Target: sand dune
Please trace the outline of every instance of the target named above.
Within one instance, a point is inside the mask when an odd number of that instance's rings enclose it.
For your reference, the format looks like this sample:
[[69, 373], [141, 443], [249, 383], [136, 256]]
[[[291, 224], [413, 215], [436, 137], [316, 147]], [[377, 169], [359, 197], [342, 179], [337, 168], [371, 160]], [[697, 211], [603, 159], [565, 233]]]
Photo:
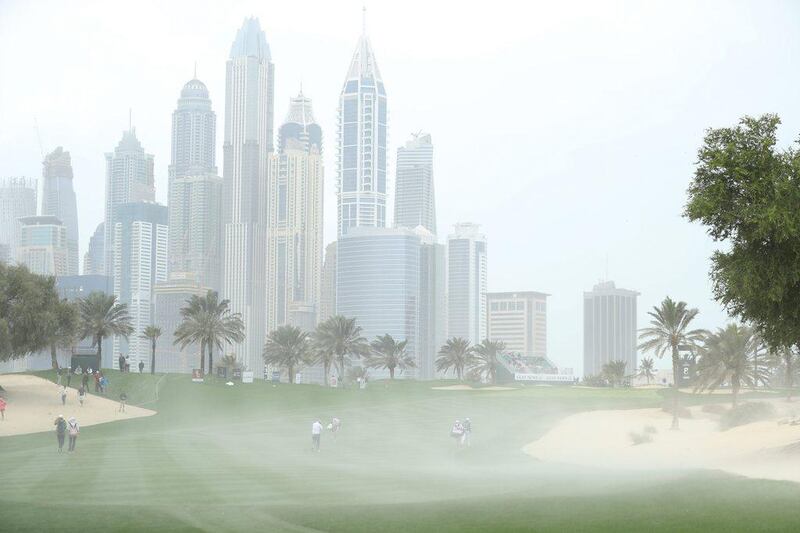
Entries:
[[[776, 420], [758, 422], [720, 431], [717, 417], [693, 406], [691, 419], [681, 419], [679, 431], [670, 431], [671, 415], [660, 409], [614, 410], [585, 412], [567, 417], [540, 439], [525, 446], [523, 451], [539, 460], [616, 469], [717, 469], [750, 477], [800, 482], [800, 452], [789, 453], [787, 448], [800, 442], [800, 426], [781, 424]], [[770, 400], [782, 416], [797, 416], [798, 406], [780, 400]], [[656, 429], [651, 442], [634, 445], [629, 434], [633, 432], [641, 434], [648, 426]]]
[[0, 383], [6, 391], [2, 393], [7, 402], [6, 421], [0, 421], [0, 437], [4, 436], [52, 431], [54, 419], [61, 413], [66, 419], [74, 415], [82, 427], [113, 421], [129, 419], [153, 415], [155, 411], [128, 405], [124, 413], [118, 413], [118, 402], [88, 393], [82, 408], [79, 403], [77, 389], [68, 387], [67, 405], [62, 406], [58, 386], [52, 382], [35, 376], [15, 374], [0, 375]]

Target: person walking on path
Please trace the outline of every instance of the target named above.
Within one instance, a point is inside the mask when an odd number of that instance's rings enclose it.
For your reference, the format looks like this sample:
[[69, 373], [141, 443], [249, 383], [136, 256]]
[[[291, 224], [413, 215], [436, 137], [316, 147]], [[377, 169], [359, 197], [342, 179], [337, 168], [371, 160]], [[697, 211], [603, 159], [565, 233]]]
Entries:
[[79, 390], [78, 391], [78, 396], [79, 402], [81, 406], [82, 407], [84, 403], [86, 394], [86, 390], [84, 386], [81, 386]]
[[95, 383], [95, 393], [100, 393], [101, 391], [100, 378], [101, 376], [99, 371], [95, 371], [93, 375]]
[[338, 417], [333, 417], [331, 422], [329, 426], [334, 442], [336, 439], [336, 437], [341, 427], [341, 421]]
[[65, 405], [67, 396], [67, 391], [66, 387], [62, 387], [60, 393], [62, 404], [63, 405]]
[[467, 447], [471, 447], [471, 420], [467, 417], [462, 424], [463, 428], [463, 433], [462, 444]]
[[320, 440], [323, 427], [319, 419], [312, 423], [312, 450], [319, 452], [320, 450]]
[[99, 381], [100, 387], [100, 393], [104, 395], [106, 391], [108, 386], [108, 382], [107, 378], [103, 375], [101, 373]]
[[66, 373], [67, 379], [67, 387], [70, 387], [71, 383], [72, 376], [72, 372], [71, 369], [67, 369]]
[[74, 416], [69, 419], [67, 427], [69, 436], [69, 444], [68, 451], [71, 452], [75, 450], [76, 441], [79, 433], [79, 424]]
[[119, 407], [118, 412], [125, 412], [125, 408], [127, 400], [127, 396], [125, 392], [122, 392], [119, 397], [120, 403]]
[[57, 368], [56, 370], [57, 378], [57, 385], [60, 386], [61, 386], [62, 378], [62, 373], [63, 373], [61, 368]]
[[89, 376], [88, 371], [84, 370], [82, 374], [82, 386], [86, 389], [88, 389], [88, 382]]
[[59, 415], [55, 420], [54, 425], [56, 428], [56, 432], [58, 444], [58, 450], [60, 454], [63, 450], [64, 443], [67, 425], [64, 419], [63, 415]]
[[6, 405], [7, 405], [5, 400], [1, 395], [0, 397], [0, 420], [5, 420], [5, 413]]
[[145, 366], [143, 361], [140, 361], [138, 364], [139, 373], [142, 374], [143, 372], [144, 366]]
[[456, 420], [451, 430], [451, 437], [456, 438], [457, 447], [461, 447], [463, 440], [464, 430], [463, 426], [460, 421], [461, 420]]

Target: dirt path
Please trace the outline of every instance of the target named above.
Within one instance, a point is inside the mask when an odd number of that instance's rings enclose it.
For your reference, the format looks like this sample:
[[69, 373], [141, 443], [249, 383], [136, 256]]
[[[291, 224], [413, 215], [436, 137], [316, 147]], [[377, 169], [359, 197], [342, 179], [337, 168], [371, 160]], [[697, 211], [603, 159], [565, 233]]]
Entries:
[[0, 437], [14, 435], [52, 431], [54, 419], [61, 413], [67, 419], [74, 415], [79, 423], [83, 427], [119, 420], [129, 419], [154, 415], [156, 411], [127, 405], [124, 413], [118, 412], [119, 402], [92, 394], [87, 394], [83, 407], [79, 405], [77, 389], [69, 387], [66, 405], [62, 406], [59, 386], [48, 380], [34, 376], [17, 374], [0, 375], [0, 383], [6, 391], [1, 393], [7, 402], [6, 419], [0, 422]]

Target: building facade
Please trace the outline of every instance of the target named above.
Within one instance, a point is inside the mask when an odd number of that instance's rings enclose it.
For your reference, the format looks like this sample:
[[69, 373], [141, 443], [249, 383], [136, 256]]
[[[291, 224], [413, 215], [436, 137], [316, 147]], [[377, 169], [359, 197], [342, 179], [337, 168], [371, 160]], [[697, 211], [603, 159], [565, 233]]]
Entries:
[[168, 215], [166, 206], [150, 202], [134, 202], [115, 206], [114, 218], [112, 276], [113, 292], [118, 301], [127, 305], [133, 331], [127, 340], [118, 336], [114, 336], [112, 357], [101, 362], [105, 367], [113, 367], [120, 354], [128, 356], [131, 367], [135, 369], [140, 361], [144, 362], [146, 370], [150, 370], [150, 342], [140, 337], [146, 327], [154, 324], [154, 309], [153, 294], [155, 285], [167, 280]]
[[154, 157], [150, 154], [146, 154], [136, 135], [134, 127], [124, 132], [120, 142], [113, 153], [106, 153], [106, 174], [104, 232], [104, 264], [106, 271], [106, 275], [113, 276], [113, 264], [115, 221], [116, 208], [121, 205], [136, 202], [151, 202], [155, 201], [154, 178]]
[[105, 275], [105, 254], [104, 245], [105, 233], [104, 224], [102, 221], [97, 227], [90, 239], [87, 252], [84, 254], [83, 275]]
[[506, 350], [517, 353], [525, 357], [547, 357], [547, 294], [539, 292], [527, 291], [525, 292], [496, 292], [487, 294], [487, 338], [493, 341], [502, 341], [505, 345]]
[[169, 168], [169, 219], [170, 235], [169, 264], [171, 273], [190, 273], [201, 285], [219, 290], [222, 247], [221, 236], [222, 180], [217, 174], [215, 163], [216, 119], [206, 85], [196, 78], [185, 83], [172, 118], [172, 138], [171, 161]]
[[455, 225], [454, 232], [447, 237], [447, 306], [448, 318], [447, 337], [462, 337], [474, 344], [481, 342], [486, 336], [486, 326], [487, 308], [486, 304], [487, 284], [487, 243], [485, 235], [479, 232], [479, 226], [471, 223], [460, 223]]
[[[112, 293], [112, 287], [110, 277], [103, 275], [70, 275], [56, 277], [56, 288], [60, 297], [71, 302], [76, 302], [94, 292], [99, 292], [107, 295]], [[94, 345], [91, 335], [77, 341], [74, 347], [74, 353], [85, 355], [96, 353], [98, 347]], [[70, 350], [58, 349], [59, 366], [69, 366], [72, 354]], [[102, 354], [110, 354], [113, 348], [111, 338], [105, 338], [102, 343]], [[110, 356], [105, 356], [108, 361]]]
[[26, 265], [31, 272], [44, 276], [60, 276], [69, 274], [68, 251], [68, 245], [66, 228], [56, 216], [31, 216], [18, 219], [20, 230], [16, 258], [17, 263]]
[[584, 376], [600, 375], [604, 364], [619, 360], [626, 362], [626, 374], [633, 374], [637, 368], [637, 302], [638, 292], [630, 290], [616, 288], [614, 281], [605, 281], [594, 286], [592, 291], [584, 293], [583, 303], [584, 321]]
[[336, 254], [337, 242], [333, 241], [326, 246], [321, 285], [319, 322], [323, 322], [336, 314]]
[[41, 214], [57, 217], [63, 224], [66, 230], [67, 248], [67, 275], [79, 275], [79, 231], [76, 198], [73, 185], [73, 172], [70, 153], [65, 151], [60, 146], [46, 156], [43, 162], [43, 189]]
[[159, 340], [156, 356], [156, 371], [161, 372], [190, 373], [194, 368], [200, 368], [200, 350], [198, 345], [191, 344], [182, 349], [174, 344], [174, 332], [182, 322], [181, 310], [192, 296], [205, 296], [210, 288], [202, 286], [190, 273], [171, 273], [168, 281], [156, 284], [153, 293], [155, 324], [162, 329], [162, 335]]
[[436, 235], [436, 217], [433, 172], [433, 147], [430, 134], [417, 133], [402, 147], [398, 148], [396, 171], [396, 189], [394, 209], [394, 226], [399, 227], [405, 227], [414, 228], [420, 225], [433, 234]]
[[222, 291], [223, 297], [229, 299], [232, 312], [241, 313], [247, 339], [232, 348], [245, 367], [262, 376], [264, 366], [262, 356], [266, 325], [266, 286], [267, 210], [266, 189], [268, 166], [268, 154], [273, 151], [274, 68], [266, 38], [256, 18], [245, 19], [233, 43], [226, 67], [226, 106], [224, 136], [223, 198], [224, 250]]
[[269, 332], [281, 325], [291, 324], [311, 332], [317, 324], [322, 280], [323, 192], [322, 138], [321, 129], [314, 119], [310, 99], [301, 94], [290, 100], [290, 108], [286, 120], [279, 130], [279, 151], [270, 157], [268, 192], [269, 208], [267, 266], [267, 323]]
[[20, 229], [19, 218], [35, 216], [37, 212], [37, 180], [23, 177], [12, 177], [0, 180], [0, 258], [10, 263], [16, 260], [18, 243], [20, 235]]
[[387, 99], [385, 89], [369, 39], [363, 31], [351, 62], [339, 99], [337, 141], [337, 188], [338, 210], [338, 236], [345, 235], [351, 227], [386, 227], [387, 165]]
[[[407, 352], [418, 358], [419, 336], [420, 237], [411, 230], [402, 228], [398, 229], [360, 227], [352, 228], [339, 239], [337, 247], [337, 294], [336, 298], [337, 314], [356, 319], [358, 325], [362, 327], [362, 335], [370, 342], [380, 335], [389, 334], [397, 341], [407, 340]], [[373, 377], [387, 377], [389, 372], [373, 371]], [[416, 377], [416, 370], [404, 372], [403, 377]]]
[[414, 231], [420, 239], [419, 298], [418, 326], [417, 379], [428, 380], [435, 379], [437, 375], [435, 363], [439, 350], [446, 340], [446, 322], [447, 318], [446, 301], [445, 246], [437, 242], [435, 237], [432, 233], [419, 225]]

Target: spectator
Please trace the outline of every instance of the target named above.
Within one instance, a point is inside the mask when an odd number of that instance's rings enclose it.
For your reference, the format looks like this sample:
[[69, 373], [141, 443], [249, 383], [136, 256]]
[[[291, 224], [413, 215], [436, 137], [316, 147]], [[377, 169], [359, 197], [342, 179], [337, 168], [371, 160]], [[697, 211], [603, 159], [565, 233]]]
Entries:
[[119, 397], [120, 403], [119, 407], [118, 412], [125, 412], [125, 408], [127, 400], [127, 394], [124, 392], [122, 392]]
[[145, 366], [143, 361], [140, 361], [138, 364], [138, 368], [141, 375], [143, 372], [144, 366]]
[[56, 430], [59, 454], [63, 451], [63, 445], [64, 443], [67, 425], [64, 419], [63, 415], [59, 415], [56, 419], [54, 423]]
[[68, 451], [70, 452], [74, 451], [76, 442], [79, 432], [79, 426], [77, 421], [75, 417], [71, 417], [68, 422], [69, 444]]
[[5, 413], [6, 405], [7, 405], [5, 400], [1, 395], [0, 397], [0, 420], [5, 420]]
[[60, 393], [62, 404], [63, 405], [65, 405], [67, 396], [67, 391], [66, 387], [62, 387]]

